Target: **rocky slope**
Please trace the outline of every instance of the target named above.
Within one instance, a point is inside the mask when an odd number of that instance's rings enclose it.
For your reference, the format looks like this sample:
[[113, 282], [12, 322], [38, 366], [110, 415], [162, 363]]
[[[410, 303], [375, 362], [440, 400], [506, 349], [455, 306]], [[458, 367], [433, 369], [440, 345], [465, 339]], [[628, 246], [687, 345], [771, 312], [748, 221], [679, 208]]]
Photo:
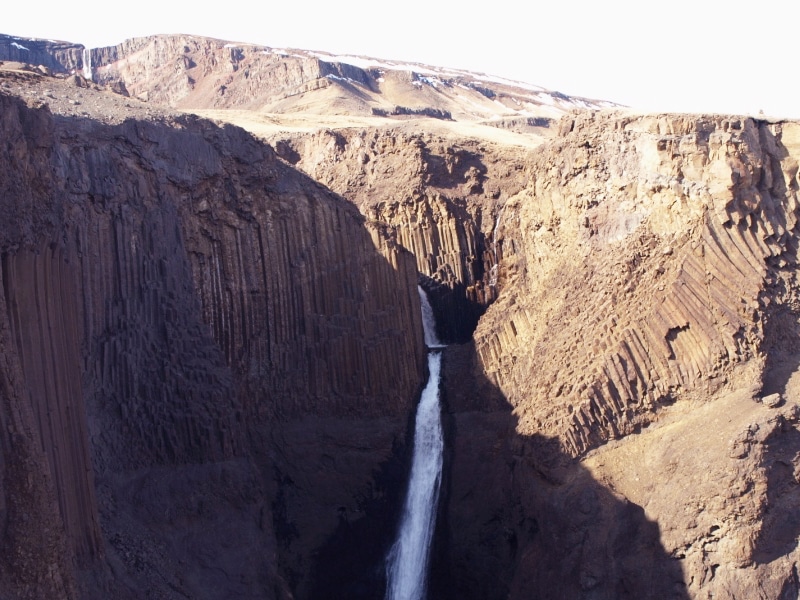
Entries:
[[189, 35], [162, 35], [130, 39], [115, 46], [91, 49], [68, 43], [0, 35], [0, 59], [46, 66], [54, 72], [65, 74], [80, 73], [100, 84], [118, 86], [139, 99], [175, 108], [198, 109], [244, 109], [276, 114], [355, 115], [377, 120], [381, 117], [413, 118], [426, 117], [448, 120], [485, 122], [493, 127], [522, 131], [536, 131], [549, 126], [554, 118], [575, 107], [594, 108], [613, 105], [608, 102], [568, 96], [536, 86], [467, 71], [356, 56], [337, 56], [322, 52], [294, 49], [281, 49]]
[[134, 96], [175, 107], [194, 108], [244, 108], [276, 113], [297, 112], [348, 113], [383, 116], [424, 116], [448, 119], [494, 119], [499, 127], [534, 127], [537, 116], [545, 126], [548, 119], [576, 106], [593, 107], [610, 104], [582, 98], [573, 98], [537, 87], [463, 71], [352, 56], [339, 56], [297, 49], [280, 49], [193, 36], [153, 36], [128, 40], [116, 46], [91, 50], [93, 79], [100, 83], [123, 82]]
[[[369, 526], [378, 543], [391, 534], [390, 526], [373, 520], [388, 511], [386, 491], [401, 483], [398, 449], [405, 446], [408, 414], [423, 377], [424, 359], [413, 256], [383, 239], [352, 206], [280, 162], [271, 149], [237, 128], [220, 128], [192, 117], [135, 119], [125, 98], [37, 75], [9, 73], [2, 80], [2, 228], [3, 444], [3, 534], [2, 587], [4, 597], [290, 597], [304, 597], [330, 566], [314, 559], [346, 519], [354, 527]], [[316, 475], [322, 467], [329, 473], [327, 483]]]
[[[605, 440], [623, 436], [644, 427], [660, 407], [693, 390], [712, 391], [729, 380], [731, 367], [764, 354], [765, 333], [776, 303], [785, 305], [789, 298], [775, 296], [775, 287], [790, 289], [797, 220], [797, 172], [800, 130], [795, 123], [769, 123], [734, 117], [646, 116], [595, 115], [573, 118], [570, 133], [539, 154], [531, 166], [531, 185], [506, 205], [506, 220], [518, 227], [501, 227], [503, 289], [511, 291], [494, 309], [504, 322], [502, 327], [488, 315], [476, 334], [476, 347], [489, 378], [505, 391], [510, 403], [520, 407], [521, 429], [525, 434], [544, 429], [558, 433], [563, 450], [576, 457]], [[551, 359], [542, 365], [535, 356], [568, 357], [569, 365]]]

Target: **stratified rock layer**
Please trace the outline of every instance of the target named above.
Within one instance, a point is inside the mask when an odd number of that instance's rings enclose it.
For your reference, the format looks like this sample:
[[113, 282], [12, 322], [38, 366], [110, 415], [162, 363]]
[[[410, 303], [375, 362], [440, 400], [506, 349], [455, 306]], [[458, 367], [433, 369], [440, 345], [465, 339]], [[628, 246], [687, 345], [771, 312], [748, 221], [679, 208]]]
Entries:
[[0, 34], [0, 57], [4, 60], [19, 62], [35, 66], [43, 66], [55, 73], [69, 73], [83, 68], [84, 47], [82, 45], [63, 41], [23, 38]]
[[106, 84], [123, 83], [133, 96], [152, 102], [190, 109], [241, 108], [280, 113], [305, 112], [319, 114], [418, 117], [480, 121], [522, 131], [549, 126], [550, 119], [576, 107], [611, 106], [608, 102], [572, 97], [536, 86], [464, 71], [355, 56], [337, 56], [315, 51], [270, 48], [266, 46], [187, 35], [157, 35], [126, 40], [115, 46], [92, 49], [91, 60], [95, 81]]

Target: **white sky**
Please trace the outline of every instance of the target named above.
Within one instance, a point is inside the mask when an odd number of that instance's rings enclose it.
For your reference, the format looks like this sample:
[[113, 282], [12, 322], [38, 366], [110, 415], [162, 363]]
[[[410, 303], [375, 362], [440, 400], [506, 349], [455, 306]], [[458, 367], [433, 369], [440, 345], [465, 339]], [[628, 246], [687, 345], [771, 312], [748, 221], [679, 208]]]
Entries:
[[257, 44], [363, 55], [479, 71], [520, 80], [569, 94], [619, 102], [646, 110], [753, 113], [763, 110], [767, 115], [800, 118], [800, 3], [795, 0], [761, 0], [745, 3], [717, 0], [551, 0], [529, 4], [516, 0], [496, 0], [471, 4], [465, 0], [410, 0], [379, 3], [362, 0], [284, 0], [257, 5], [240, 1], [215, 2], [204, 12], [200, 2], [180, 3], [169, 0], [138, 0], [122, 5], [94, 0], [71, 2], [47, 0], [35, 3], [11, 2], [1, 11], [0, 34], [59, 39], [95, 47], [116, 44], [127, 38], [158, 33], [188, 33]]

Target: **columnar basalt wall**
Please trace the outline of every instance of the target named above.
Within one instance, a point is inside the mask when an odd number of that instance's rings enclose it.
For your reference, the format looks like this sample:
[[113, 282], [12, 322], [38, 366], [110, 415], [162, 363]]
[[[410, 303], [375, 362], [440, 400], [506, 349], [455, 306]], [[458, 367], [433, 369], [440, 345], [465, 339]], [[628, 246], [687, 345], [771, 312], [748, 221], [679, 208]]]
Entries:
[[505, 233], [503, 272], [509, 294], [485, 316], [476, 334], [476, 346], [486, 373], [518, 410], [521, 432], [543, 431], [558, 436], [566, 453], [576, 456], [604, 441], [631, 433], [652, 420], [659, 407], [689, 393], [717, 388], [726, 382], [731, 366], [760, 355], [764, 332], [760, 296], [769, 266], [782, 267], [792, 262], [797, 237], [797, 124], [770, 123], [741, 118], [668, 116], [630, 117], [595, 115], [572, 118], [567, 135], [537, 155], [530, 186], [507, 204], [508, 219], [521, 225]]
[[102, 545], [96, 505], [93, 473], [89, 456], [89, 441], [81, 380], [80, 349], [82, 336], [77, 316], [75, 281], [71, 268], [59, 248], [44, 247], [5, 255], [2, 266], [4, 289], [10, 331], [28, 392], [35, 422], [40, 431], [40, 439], [50, 464], [51, 477], [58, 495], [58, 507], [63, 519], [67, 537], [73, 544], [72, 550], [79, 563], [84, 564], [99, 554]]
[[[150, 593], [163, 595], [288, 597], [315, 583], [315, 553], [339, 525], [343, 509], [354, 522], [371, 514], [387, 490], [373, 478], [404, 444], [409, 415], [424, 374], [425, 358], [413, 256], [365, 224], [355, 208], [276, 159], [270, 148], [235, 127], [220, 128], [192, 117], [160, 121], [103, 121], [55, 115], [2, 94], [3, 182], [2, 250], [5, 405], [3, 436], [3, 507], [9, 523], [2, 543], [13, 571], [3, 574], [8, 597], [95, 597], [99, 593], [135, 598]], [[22, 536], [22, 503], [29, 518], [47, 529], [50, 542], [43, 544], [36, 526]], [[322, 464], [334, 467], [340, 478], [306, 485]], [[301, 493], [302, 502], [287, 509], [284, 497]], [[17, 464], [28, 470], [17, 478]]]
[[798, 336], [800, 331], [796, 269], [799, 125], [731, 117], [637, 116], [601, 113], [567, 118], [561, 139], [542, 147], [531, 165], [531, 186], [505, 204], [499, 298], [480, 320], [473, 344], [446, 349], [444, 373], [450, 452], [434, 581], [442, 598], [526, 598], [530, 597], [627, 598], [793, 597], [798, 592], [796, 538], [800, 529], [791, 504], [799, 498]]
[[502, 244], [498, 239], [505, 201], [524, 188], [528, 180], [525, 162], [530, 150], [523, 148], [503, 148], [487, 142], [449, 139], [431, 134], [411, 134], [398, 130], [378, 128], [358, 131], [327, 131], [276, 140], [274, 145], [281, 156], [356, 204], [368, 220], [384, 228], [392, 238], [415, 255], [419, 272], [432, 281], [435, 304], [440, 310], [437, 319], [446, 339], [467, 342], [480, 314], [497, 296], [499, 289], [495, 267], [502, 254]]

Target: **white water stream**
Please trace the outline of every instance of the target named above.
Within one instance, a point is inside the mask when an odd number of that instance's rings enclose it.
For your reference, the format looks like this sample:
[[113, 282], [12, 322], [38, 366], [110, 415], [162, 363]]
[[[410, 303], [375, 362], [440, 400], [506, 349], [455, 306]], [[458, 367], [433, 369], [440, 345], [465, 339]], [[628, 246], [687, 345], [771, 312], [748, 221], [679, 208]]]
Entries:
[[83, 67], [83, 74], [84, 78], [91, 81], [93, 75], [92, 71], [91, 52], [89, 48], [84, 48], [82, 55]]
[[499, 227], [501, 223], [505, 206], [505, 203], [500, 209], [493, 229], [492, 240], [492, 246], [494, 262], [490, 270], [490, 280], [489, 284], [491, 287], [495, 287], [497, 283], [499, 266], [499, 259], [497, 247], [497, 238]]
[[[387, 583], [386, 600], [424, 600], [427, 586], [427, 575], [431, 541], [434, 533], [443, 460], [443, 442], [439, 398], [439, 385], [441, 362], [441, 351], [428, 351], [429, 378], [418, 406], [415, 422], [414, 443], [411, 473], [398, 536], [387, 558]], [[419, 288], [426, 345], [430, 348], [442, 348], [441, 344], [436, 335], [433, 314], [425, 292]]]

